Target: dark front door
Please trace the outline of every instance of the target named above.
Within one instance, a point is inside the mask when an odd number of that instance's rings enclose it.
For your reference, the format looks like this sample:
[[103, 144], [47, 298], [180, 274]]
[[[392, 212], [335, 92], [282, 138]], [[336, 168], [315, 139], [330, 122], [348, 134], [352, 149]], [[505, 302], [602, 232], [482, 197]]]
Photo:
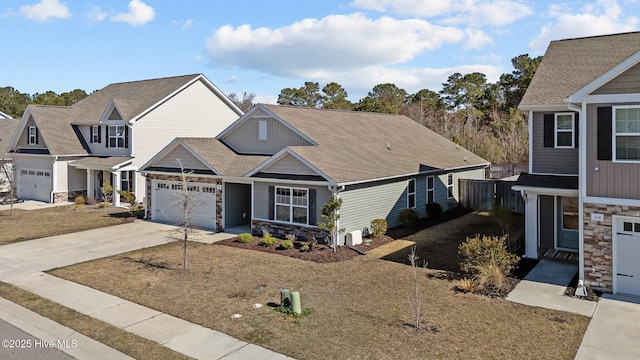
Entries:
[[539, 244], [540, 250], [544, 251], [548, 249], [554, 249], [555, 229], [555, 216], [554, 205], [555, 201], [554, 196], [541, 195], [539, 198]]

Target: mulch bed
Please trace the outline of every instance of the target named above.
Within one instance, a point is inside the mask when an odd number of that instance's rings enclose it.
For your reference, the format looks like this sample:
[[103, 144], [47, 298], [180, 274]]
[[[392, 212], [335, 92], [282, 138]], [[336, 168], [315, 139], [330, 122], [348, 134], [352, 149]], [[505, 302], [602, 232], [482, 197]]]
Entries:
[[[298, 241], [294, 241], [294, 249], [280, 249], [278, 243], [271, 247], [267, 247], [259, 245], [260, 237], [254, 237], [254, 241], [249, 243], [241, 243], [236, 241], [237, 237], [217, 242], [215, 244], [223, 245], [247, 249], [276, 254], [319, 263], [327, 263], [348, 260], [361, 254], [345, 246], [339, 246], [335, 252], [326, 244], [316, 244], [311, 251], [303, 252], [299, 250], [304, 244], [308, 244], [308, 242]], [[391, 237], [386, 235], [372, 241], [369, 245], [361, 244], [354, 246], [365, 252], [393, 241], [395, 240]]]
[[402, 226], [389, 229], [386, 234], [394, 239], [400, 239], [406, 237], [424, 229], [437, 225], [473, 212], [473, 210], [461, 207], [455, 207], [443, 213], [440, 219], [425, 218], [419, 219], [414, 227], [402, 227]]

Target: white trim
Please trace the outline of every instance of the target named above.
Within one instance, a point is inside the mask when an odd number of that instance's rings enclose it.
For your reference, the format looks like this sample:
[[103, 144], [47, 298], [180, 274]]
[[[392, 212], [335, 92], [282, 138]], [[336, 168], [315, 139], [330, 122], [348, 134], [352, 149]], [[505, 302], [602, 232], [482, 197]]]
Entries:
[[[450, 172], [446, 174], [447, 176], [447, 182], [446, 186], [447, 196], [447, 200], [455, 198], [454, 190], [455, 180], [454, 173], [452, 172]], [[449, 184], [449, 176], [451, 176], [451, 184]], [[449, 191], [449, 188], [451, 188], [451, 191]]]
[[[35, 126], [30, 126], [28, 127], [27, 138], [27, 144], [30, 145], [37, 145], [37, 127]], [[31, 133], [32, 131], [33, 129], [33, 134]], [[33, 140], [32, 142], [32, 138], [33, 136]]]
[[[586, 194], [586, 171], [587, 137], [587, 104], [582, 101], [582, 107], [579, 113], [579, 130], [580, 144], [584, 145], [579, 147], [579, 173], [578, 177], [579, 183], [579, 221], [581, 225], [579, 228], [579, 262], [578, 279], [584, 282], [584, 266], [585, 262], [584, 253], [584, 201]], [[584, 129], [581, 132], [580, 129]]]
[[99, 143], [100, 141], [100, 130], [98, 130], [100, 127], [100, 125], [91, 125], [91, 134], [89, 135], [92, 135], [91, 142], [92, 143]]
[[634, 199], [610, 198], [605, 197], [601, 197], [585, 196], [584, 199], [584, 203], [604, 205], [612, 205], [629, 206], [640, 207], [640, 200]]
[[[416, 209], [417, 205], [417, 185], [416, 178], [412, 178], [407, 180], [407, 208], [414, 209]], [[413, 193], [414, 202], [414, 207], [410, 206], [410, 202], [409, 200], [411, 193], [412, 195]], [[414, 188], [412, 193], [410, 191], [410, 183], [413, 182], [413, 186]]]
[[[292, 224], [296, 224], [309, 225], [309, 188], [296, 187], [282, 186], [274, 186], [274, 220], [275, 220], [281, 223]], [[306, 195], [306, 206], [297, 205], [293, 204], [294, 198], [294, 191], [299, 190], [305, 191]], [[306, 208], [306, 222], [304, 223], [294, 222], [294, 208]], [[282, 206], [289, 206], [289, 221], [277, 220], [278, 214], [277, 209], [279, 205]], [[278, 189], [282, 189], [289, 190], [289, 204], [279, 203], [277, 200], [278, 194]]]
[[[565, 149], [570, 149], [575, 148], [575, 118], [574, 113], [554, 113], [554, 148]], [[565, 129], [558, 129], [558, 116], [571, 116], [571, 127], [570, 131]], [[571, 145], [567, 146], [562, 146], [558, 145], [558, 132], [565, 133], [571, 132]]]
[[640, 93], [629, 93], [627, 94], [610, 94], [594, 95], [590, 95], [586, 96], [584, 101], [588, 104], [599, 103], [621, 103], [640, 102]]
[[548, 112], [563, 111], [567, 111], [571, 109], [565, 104], [561, 105], [530, 105], [518, 106], [518, 109], [523, 111], [540, 112]]
[[511, 189], [518, 191], [524, 191], [528, 194], [546, 195], [559, 196], [571, 196], [575, 197], [579, 196], [579, 190], [575, 189], [561, 189], [551, 188], [537, 187], [533, 187], [518, 185], [514, 185]]
[[[426, 204], [429, 204], [429, 193], [431, 190], [432, 194], [433, 202], [436, 202], [435, 197], [435, 176], [433, 175], [429, 175], [425, 177], [426, 197]], [[433, 180], [432, 181], [432, 186], [430, 190], [429, 186], [429, 179]]]
[[[620, 230], [618, 225], [620, 221], [628, 220], [635, 223], [640, 222], [640, 217], [629, 216], [621, 215], [612, 215], [612, 280], [613, 286], [612, 290], [614, 294], [618, 293], [617, 275], [617, 271], [618, 259], [616, 255], [618, 246], [617, 241], [617, 235]], [[638, 235], [622, 234], [628, 236], [636, 236]]]
[[533, 127], [534, 115], [534, 111], [530, 110], [528, 114], [528, 138], [529, 156], [528, 154], [529, 159], [529, 163], [528, 165], [530, 174], [533, 174], [533, 151], [534, 153], [533, 146]]
[[632, 133], [622, 133], [618, 134], [616, 130], [616, 117], [617, 119], [616, 113], [618, 109], [640, 109], [640, 105], [620, 105], [616, 106], [612, 106], [612, 162], [617, 163], [639, 163], [640, 159], [627, 159], [617, 160], [617, 139], [620, 135], [622, 137], [631, 136], [636, 137], [640, 136], [640, 132]]
[[319, 175], [327, 180], [327, 181], [335, 183], [333, 179], [314, 166], [312, 164], [289, 148], [285, 147], [261, 163], [244, 175], [245, 177], [249, 177], [254, 175], [282, 158], [287, 154], [289, 154]]
[[[123, 119], [122, 113], [118, 108], [115, 99], [111, 99], [107, 105], [99, 121], [100, 124], [107, 124], [110, 122], [117, 122], [119, 121], [123, 123], [127, 121]], [[120, 119], [110, 120], [108, 120], [108, 118], [115, 109], [120, 117]]]
[[[140, 168], [140, 172], [149, 172], [145, 169], [150, 167], [163, 158], [172, 151], [179, 146], [181, 146], [197, 159], [210, 170], [212, 171], [219, 177], [221, 176], [220, 172], [213, 167], [188, 146], [181, 138], [176, 138], [167, 145], [143, 165]], [[151, 171], [148, 173], [165, 174], [173, 174], [175, 173], [163, 172], [157, 172]], [[212, 141], [216, 141], [213, 138]]]
[[258, 136], [258, 140], [261, 141], [266, 141], [268, 138], [268, 121], [266, 120], [258, 120], [258, 129], [259, 127]]
[[578, 176], [578, 174], [569, 174], [551, 173], [539, 172], [535, 172], [533, 173], [529, 173], [532, 175], [546, 175], [557, 176], [574, 177]]
[[[578, 248], [576, 249], [562, 247], [558, 246], [558, 231], [565, 231], [564, 224], [564, 216], [558, 216], [558, 209], [559, 205], [558, 203], [560, 200], [560, 207], [562, 206], [561, 199], [571, 197], [580, 199], [578, 196], [554, 196], [554, 249], [559, 250], [571, 252], [578, 252], [580, 247], [578, 238]], [[579, 237], [579, 229], [582, 227], [579, 222], [578, 230], [566, 229], [566, 231], [573, 231], [578, 232]], [[582, 209], [579, 208], [578, 207], [578, 215]]]

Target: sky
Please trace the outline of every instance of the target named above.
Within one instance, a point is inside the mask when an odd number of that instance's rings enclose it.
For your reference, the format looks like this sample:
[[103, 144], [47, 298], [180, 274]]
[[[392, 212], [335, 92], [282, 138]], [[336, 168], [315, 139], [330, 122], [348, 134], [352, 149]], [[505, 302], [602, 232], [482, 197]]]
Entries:
[[438, 92], [449, 76], [457, 72], [463, 74], [482, 72], [491, 83], [513, 70], [511, 59], [521, 54], [542, 55], [551, 40], [627, 32], [640, 30], [640, 0], [549, 1], [503, 0], [183, 0], [3, 0], [0, 4], [0, 36], [3, 40], [0, 58], [0, 87], [10, 86], [21, 92], [32, 94], [52, 90], [58, 93], [79, 89], [91, 92], [113, 83], [198, 73], [202, 73], [224, 93], [255, 93], [257, 102], [275, 103], [282, 88], [303, 86], [305, 81], [319, 82], [321, 88], [329, 82], [336, 82], [345, 88], [351, 101], [359, 101], [377, 84], [392, 83], [412, 94], [424, 88]]

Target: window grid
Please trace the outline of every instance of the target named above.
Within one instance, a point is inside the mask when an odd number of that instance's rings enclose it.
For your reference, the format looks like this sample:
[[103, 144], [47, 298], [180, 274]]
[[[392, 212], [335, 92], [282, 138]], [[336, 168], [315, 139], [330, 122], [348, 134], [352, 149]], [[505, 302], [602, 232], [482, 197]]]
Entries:
[[555, 115], [555, 148], [574, 148], [574, 118], [572, 113], [560, 113]]
[[434, 189], [434, 176], [428, 176], [427, 179], [427, 203], [433, 203], [434, 201], [435, 190]]
[[284, 222], [304, 224], [308, 224], [308, 189], [279, 187], [276, 187], [275, 196], [275, 208], [276, 220]]
[[92, 126], [92, 143], [96, 143], [100, 142], [99, 133], [99, 129], [98, 131], [99, 126]]
[[447, 179], [447, 193], [448, 199], [450, 199], [454, 197], [453, 192], [453, 188], [454, 182], [453, 177], [453, 173], [449, 173]]
[[614, 107], [613, 133], [614, 150], [614, 159], [622, 161], [636, 161], [640, 160], [640, 107]]
[[125, 127], [124, 125], [110, 125], [109, 128], [109, 147], [116, 148], [125, 148], [125, 141], [124, 137]]
[[416, 180], [414, 179], [410, 179], [408, 180], [407, 191], [407, 207], [413, 209], [417, 208], [416, 207]]
[[37, 134], [36, 127], [34, 126], [30, 126], [28, 129], [28, 144], [31, 145], [35, 145], [37, 141]]

